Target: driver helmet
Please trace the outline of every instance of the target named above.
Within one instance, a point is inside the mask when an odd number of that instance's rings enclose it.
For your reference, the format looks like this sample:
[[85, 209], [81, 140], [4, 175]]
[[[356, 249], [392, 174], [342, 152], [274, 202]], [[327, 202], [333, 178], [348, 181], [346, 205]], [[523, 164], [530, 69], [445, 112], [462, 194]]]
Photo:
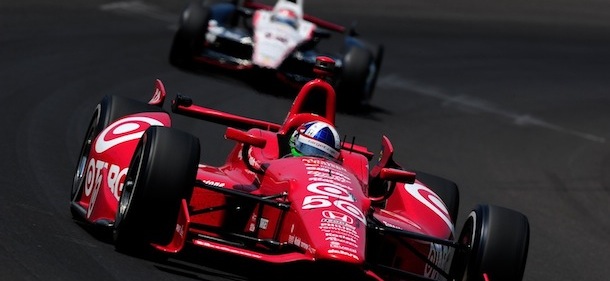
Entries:
[[335, 128], [331, 125], [325, 122], [319, 121], [313, 121], [302, 124], [294, 131], [291, 137], [290, 142], [291, 152], [293, 156], [310, 156], [321, 157], [335, 160], [339, 159], [341, 146], [339, 136]]
[[286, 8], [278, 9], [274, 16], [274, 20], [287, 24], [295, 28], [297, 27], [298, 18], [296, 12]]

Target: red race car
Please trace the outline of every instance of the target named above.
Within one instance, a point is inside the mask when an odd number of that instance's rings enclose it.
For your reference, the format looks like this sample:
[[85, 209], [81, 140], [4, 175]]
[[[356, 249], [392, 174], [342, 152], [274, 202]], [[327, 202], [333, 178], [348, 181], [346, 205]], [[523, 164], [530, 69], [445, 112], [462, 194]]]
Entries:
[[[529, 245], [529, 225], [527, 217], [516, 211], [492, 205], [477, 205], [467, 217], [459, 235], [455, 231], [459, 200], [458, 188], [454, 182], [427, 173], [404, 170], [393, 158], [393, 147], [388, 138], [383, 135], [381, 152], [377, 157], [365, 147], [339, 139], [335, 124], [335, 90], [324, 78], [334, 68], [334, 61], [327, 57], [319, 57], [314, 70], [319, 76], [302, 87], [282, 124], [249, 118], [196, 105], [189, 97], [178, 96], [170, 102], [173, 113], [226, 125], [225, 138], [236, 143], [223, 165], [215, 166], [200, 163], [200, 141], [195, 135], [171, 127], [171, 114], [162, 109], [166, 96], [164, 85], [157, 79], [153, 97], [148, 103], [107, 95], [96, 107], [80, 152], [71, 194], [71, 211], [75, 220], [111, 231], [116, 251], [133, 254], [151, 251], [170, 255], [178, 253], [187, 247], [200, 247], [270, 264], [331, 268], [350, 280], [522, 280]], [[295, 275], [319, 278], [319, 270], [307, 270]]]

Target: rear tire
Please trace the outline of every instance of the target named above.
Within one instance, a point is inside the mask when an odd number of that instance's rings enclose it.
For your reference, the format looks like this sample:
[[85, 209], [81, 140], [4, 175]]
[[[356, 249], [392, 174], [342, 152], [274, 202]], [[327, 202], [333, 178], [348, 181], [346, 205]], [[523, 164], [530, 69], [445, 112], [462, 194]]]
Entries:
[[370, 85], [369, 86], [370, 88], [368, 93], [367, 102], [371, 100], [376, 87], [377, 82], [381, 67], [385, 52], [385, 48], [384, 45], [378, 45], [374, 58], [374, 65], [375, 67], [374, 72], [371, 77]]
[[374, 58], [372, 52], [365, 48], [358, 46], [352, 46], [345, 55], [343, 59], [343, 64], [338, 89], [338, 99], [340, 103], [349, 107], [348, 109], [359, 107], [364, 104], [367, 103], [371, 96], [372, 91], [371, 84], [374, 73], [372, 71], [372, 66], [374, 66]]
[[182, 199], [189, 200], [193, 190], [199, 161], [200, 148], [198, 139], [190, 134], [174, 129], [166, 127], [153, 126], [146, 130], [136, 148], [128, 170], [117, 210], [113, 236], [116, 251], [132, 254], [137, 254], [151, 249], [150, 242], [164, 245], [170, 242], [173, 235]]
[[457, 280], [478, 281], [484, 281], [483, 274], [487, 274], [489, 280], [500, 281], [519, 281], [523, 278], [528, 252], [530, 231], [527, 217], [519, 212], [501, 207], [486, 205], [478, 205], [468, 216], [458, 240], [460, 244], [467, 246], [471, 250], [461, 253], [457, 253], [452, 264], [452, 274]]
[[207, 24], [209, 20], [209, 8], [205, 6], [201, 1], [191, 1], [182, 13], [180, 19], [180, 24], [179, 28], [175, 34], [171, 48], [169, 58], [170, 64], [180, 68], [188, 68], [193, 63], [193, 58], [197, 53], [202, 51]]

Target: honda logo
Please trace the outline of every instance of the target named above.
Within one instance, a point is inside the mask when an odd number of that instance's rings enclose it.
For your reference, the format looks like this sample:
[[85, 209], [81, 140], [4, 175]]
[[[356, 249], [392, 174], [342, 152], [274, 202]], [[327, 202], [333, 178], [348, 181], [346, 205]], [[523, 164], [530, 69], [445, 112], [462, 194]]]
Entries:
[[324, 210], [322, 213], [323, 217], [334, 220], [339, 220], [349, 224], [353, 224], [353, 218], [350, 216], [340, 212], [329, 210]]

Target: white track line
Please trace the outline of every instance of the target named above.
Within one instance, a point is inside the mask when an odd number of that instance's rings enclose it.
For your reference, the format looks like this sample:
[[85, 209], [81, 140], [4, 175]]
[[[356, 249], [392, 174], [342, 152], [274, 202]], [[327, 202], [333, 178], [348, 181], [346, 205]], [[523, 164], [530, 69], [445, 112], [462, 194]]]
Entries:
[[[418, 84], [404, 79], [396, 75], [391, 75], [379, 78], [378, 86], [382, 87], [391, 88], [407, 91], [421, 95], [436, 98], [444, 102], [445, 106], [454, 104], [463, 107], [468, 108], [511, 119], [516, 125], [525, 126], [529, 125], [541, 127], [561, 133], [572, 135], [588, 140], [596, 142], [605, 143], [605, 138], [590, 134], [573, 130], [556, 125], [526, 114], [522, 114], [498, 108], [486, 101], [467, 96], [451, 96], [436, 88]], [[166, 12], [155, 6], [137, 0], [135, 1], [126, 1], [109, 3], [100, 6], [101, 11], [119, 12], [123, 12], [142, 15], [169, 23], [175, 23], [177, 20], [176, 15]]]
[[167, 12], [156, 6], [139, 1], [122, 1], [120, 2], [116, 2], [105, 4], [100, 6], [100, 10], [104, 11], [115, 12], [119, 12], [135, 14], [142, 15], [151, 18], [163, 21], [169, 23], [175, 23], [178, 19], [178, 15]]
[[486, 113], [503, 117], [512, 120], [514, 124], [521, 126], [535, 126], [544, 128], [555, 131], [560, 133], [572, 135], [587, 140], [602, 143], [606, 143], [606, 138], [566, 128], [548, 122], [530, 115], [510, 111], [499, 108], [486, 101], [467, 96], [452, 96], [445, 93], [439, 89], [419, 84], [415, 82], [403, 79], [397, 75], [389, 75], [380, 78], [378, 82], [378, 87], [397, 89], [424, 96], [431, 97], [441, 100], [446, 105], [455, 105]]

